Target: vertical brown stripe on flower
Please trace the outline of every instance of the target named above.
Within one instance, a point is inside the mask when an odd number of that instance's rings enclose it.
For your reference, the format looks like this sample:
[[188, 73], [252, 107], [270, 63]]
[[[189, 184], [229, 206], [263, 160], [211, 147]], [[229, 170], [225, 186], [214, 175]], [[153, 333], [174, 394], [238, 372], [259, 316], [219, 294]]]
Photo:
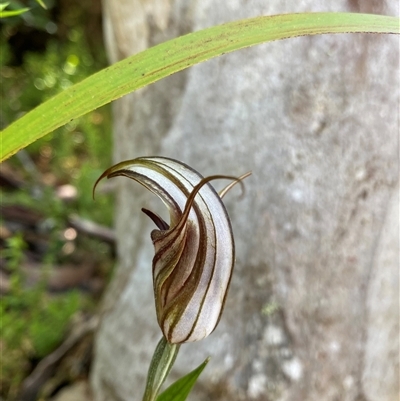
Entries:
[[[205, 178], [188, 166], [176, 160], [160, 157], [143, 157], [117, 164], [105, 171], [97, 181], [95, 185], [104, 177], [126, 176], [138, 182], [157, 195], [169, 209], [171, 221], [169, 225], [153, 212], [143, 210], [155, 223], [159, 229], [152, 231], [151, 236], [155, 250], [153, 261], [153, 282], [157, 319], [163, 334], [170, 343], [179, 343], [197, 341], [209, 335], [215, 328], [222, 312], [234, 264], [234, 243], [230, 221], [221, 199], [234, 183], [239, 182], [250, 174], [238, 178], [229, 176], [217, 175]], [[209, 181], [222, 178], [235, 181], [219, 194], [214, 190]]]

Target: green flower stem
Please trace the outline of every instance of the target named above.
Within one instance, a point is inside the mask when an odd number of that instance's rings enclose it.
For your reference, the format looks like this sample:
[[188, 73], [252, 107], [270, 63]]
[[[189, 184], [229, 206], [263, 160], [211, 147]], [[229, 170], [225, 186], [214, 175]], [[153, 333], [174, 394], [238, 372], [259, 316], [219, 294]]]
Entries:
[[143, 397], [143, 401], [155, 401], [162, 385], [164, 382], [174, 363], [178, 353], [180, 345], [168, 343], [163, 335], [156, 348], [149, 368], [145, 392]]

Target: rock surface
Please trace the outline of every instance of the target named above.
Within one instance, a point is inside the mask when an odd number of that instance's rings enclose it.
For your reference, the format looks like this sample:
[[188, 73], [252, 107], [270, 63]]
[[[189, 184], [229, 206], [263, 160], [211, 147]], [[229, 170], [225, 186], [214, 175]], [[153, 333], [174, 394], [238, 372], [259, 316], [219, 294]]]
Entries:
[[[332, 35], [300, 38], [266, 44], [211, 60], [125, 97], [114, 103], [115, 162], [144, 155], [164, 155], [184, 161], [204, 175], [219, 174], [239, 175], [249, 170], [254, 174], [246, 180], [246, 194], [242, 200], [235, 191], [225, 198], [235, 233], [237, 262], [223, 317], [216, 331], [204, 341], [183, 346], [172, 374], [174, 380], [199, 364], [208, 356], [212, 357], [190, 400], [371, 401], [397, 401], [399, 393], [399, 201], [398, 197], [399, 67], [399, 38], [392, 36], [352, 35]], [[91, 381], [96, 401], [126, 401], [140, 398], [152, 353], [160, 335], [155, 316], [151, 277], [152, 246], [149, 235], [152, 225], [139, 209], [143, 207], [162, 213], [164, 207], [137, 184], [121, 177], [119, 181], [116, 227], [118, 239], [119, 265], [104, 301], [104, 316], [98, 335]], [[184, 33], [236, 19], [260, 15], [308, 11], [346, 11], [399, 15], [398, 2], [344, 0], [320, 2], [308, 0], [296, 1], [232, 0], [228, 2], [175, 0], [104, 0], [106, 37], [112, 62]]]

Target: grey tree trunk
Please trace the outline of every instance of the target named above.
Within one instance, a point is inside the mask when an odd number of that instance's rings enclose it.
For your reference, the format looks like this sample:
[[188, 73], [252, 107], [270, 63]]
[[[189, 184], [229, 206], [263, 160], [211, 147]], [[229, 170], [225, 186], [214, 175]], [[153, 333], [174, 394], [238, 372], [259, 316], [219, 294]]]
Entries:
[[[225, 198], [235, 233], [237, 262], [223, 317], [216, 331], [202, 342], [182, 346], [173, 375], [174, 379], [188, 372], [210, 355], [211, 361], [202, 375], [191, 400], [232, 400], [399, 401], [399, 61], [399, 41], [397, 37], [362, 35], [331, 35], [270, 43], [224, 56], [173, 76], [114, 103], [115, 162], [144, 155], [164, 155], [184, 161], [205, 175], [218, 174], [239, 175], [249, 170], [254, 173], [247, 181], [244, 199], [238, 199], [239, 190]], [[152, 245], [149, 234], [153, 224], [139, 211], [142, 206], [162, 212], [164, 207], [133, 181], [122, 178], [118, 182], [118, 204], [116, 213], [119, 253], [119, 264], [105, 298], [103, 319], [97, 337], [91, 383], [97, 401], [140, 400], [151, 355], [161, 334], [156, 322], [151, 280]], [[104, 0], [106, 36], [110, 58], [113, 62], [158, 43], [188, 32], [229, 21], [253, 16], [302, 11], [348, 11], [399, 14], [398, 2], [343, 0], [317, 2], [310, 0], [232, 0], [219, 2], [208, 0]]]

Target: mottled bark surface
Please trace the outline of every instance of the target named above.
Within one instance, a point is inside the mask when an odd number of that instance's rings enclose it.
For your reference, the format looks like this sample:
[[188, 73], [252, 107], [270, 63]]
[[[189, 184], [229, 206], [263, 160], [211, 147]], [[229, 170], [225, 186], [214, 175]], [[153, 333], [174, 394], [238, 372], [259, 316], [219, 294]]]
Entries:
[[[228, 400], [395, 401], [399, 399], [399, 107], [399, 38], [392, 36], [350, 35], [331, 35], [270, 43], [215, 59], [164, 80], [115, 102], [115, 162], [144, 155], [164, 155], [182, 160], [205, 175], [218, 174], [239, 175], [251, 169], [254, 174], [246, 180], [246, 197], [238, 199], [239, 189], [225, 198], [235, 233], [237, 262], [224, 314], [216, 331], [204, 341], [182, 346], [173, 375], [175, 379], [196, 366], [208, 356], [212, 357], [190, 400]], [[140, 400], [152, 352], [160, 336], [155, 316], [151, 279], [152, 246], [149, 235], [153, 225], [139, 210], [143, 206], [162, 213], [164, 207], [133, 181], [121, 178], [119, 182], [116, 221], [119, 243], [119, 265], [105, 299], [103, 320], [97, 337], [92, 385], [96, 401]], [[231, 20], [264, 14], [307, 11], [342, 11], [371, 12], [399, 15], [398, 2], [344, 0], [326, 1], [231, 0], [226, 2], [175, 0], [104, 0], [106, 34], [110, 57], [114, 61], [181, 34]]]

